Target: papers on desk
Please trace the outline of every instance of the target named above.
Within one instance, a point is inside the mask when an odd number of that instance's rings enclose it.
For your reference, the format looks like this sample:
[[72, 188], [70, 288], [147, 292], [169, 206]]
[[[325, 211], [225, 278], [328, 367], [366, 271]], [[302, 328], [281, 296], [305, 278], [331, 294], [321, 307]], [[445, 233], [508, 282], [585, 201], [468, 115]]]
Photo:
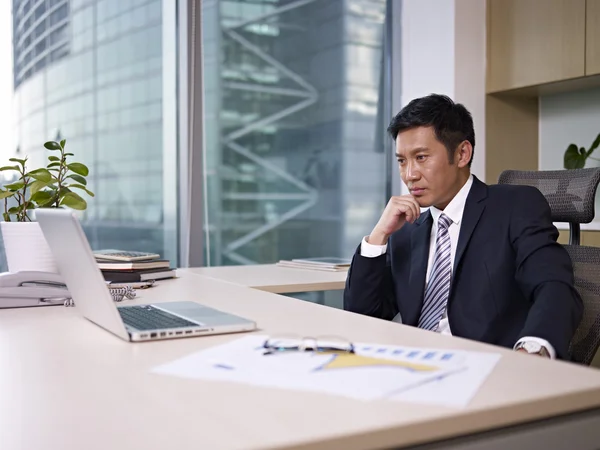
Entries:
[[334, 257], [321, 257], [317, 258], [310, 258], [286, 260], [280, 260], [276, 265], [283, 267], [316, 270], [337, 272], [346, 271], [349, 269], [351, 263], [351, 259], [347, 259]]
[[459, 407], [466, 406], [484, 381], [500, 358], [498, 354], [416, 348], [371, 344], [355, 344], [356, 354], [321, 354], [309, 352], [284, 352], [280, 354], [265, 355], [262, 346], [267, 336], [252, 335], [184, 357], [153, 369], [153, 373], [203, 380], [228, 381], [268, 387], [309, 391], [340, 395], [361, 400], [387, 399]]

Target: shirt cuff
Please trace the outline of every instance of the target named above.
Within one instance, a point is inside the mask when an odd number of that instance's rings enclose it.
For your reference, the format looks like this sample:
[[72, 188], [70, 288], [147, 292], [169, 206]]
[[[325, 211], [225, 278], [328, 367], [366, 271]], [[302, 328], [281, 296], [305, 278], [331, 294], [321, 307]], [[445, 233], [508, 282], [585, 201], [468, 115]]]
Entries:
[[515, 349], [520, 343], [527, 342], [534, 342], [539, 344], [546, 348], [549, 354], [551, 359], [555, 359], [556, 357], [556, 353], [553, 347], [549, 342], [544, 339], [535, 337], [526, 336], [518, 340], [514, 347]]
[[387, 244], [381, 245], [377, 245], [369, 244], [366, 240], [368, 236], [364, 236], [361, 243], [361, 247], [360, 252], [361, 256], [369, 258], [374, 258], [382, 255], [386, 253], [387, 249]]

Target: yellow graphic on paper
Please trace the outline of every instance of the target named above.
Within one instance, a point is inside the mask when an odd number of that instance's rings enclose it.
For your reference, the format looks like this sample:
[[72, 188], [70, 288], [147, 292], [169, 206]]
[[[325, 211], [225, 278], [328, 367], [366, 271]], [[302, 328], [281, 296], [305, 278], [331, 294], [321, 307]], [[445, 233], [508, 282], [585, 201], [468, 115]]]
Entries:
[[368, 367], [400, 367], [418, 372], [430, 372], [439, 370], [438, 366], [416, 363], [405, 361], [394, 360], [351, 354], [334, 354], [331, 360], [330, 360], [317, 370], [343, 369], [345, 368]]

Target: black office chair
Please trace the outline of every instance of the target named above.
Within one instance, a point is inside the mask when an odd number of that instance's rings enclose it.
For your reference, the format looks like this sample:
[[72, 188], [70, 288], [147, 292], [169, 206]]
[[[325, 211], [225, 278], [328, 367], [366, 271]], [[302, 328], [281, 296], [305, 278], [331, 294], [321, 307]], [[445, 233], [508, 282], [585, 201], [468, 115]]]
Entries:
[[587, 365], [591, 363], [600, 345], [600, 248], [584, 246], [569, 245], [565, 246], [572, 260], [575, 278], [575, 287], [581, 296], [584, 306], [584, 311], [582, 320], [571, 342], [570, 351], [573, 361]]
[[568, 222], [570, 227], [570, 236], [569, 245], [580, 245], [580, 223], [590, 223], [595, 217], [595, 202], [596, 190], [600, 181], [600, 168], [544, 171], [529, 171], [507, 170], [501, 173], [498, 184], [524, 185], [533, 186], [539, 189], [550, 205], [553, 222]]
[[569, 245], [564, 245], [574, 265], [575, 287], [583, 300], [584, 308], [583, 318], [571, 342], [570, 350], [573, 361], [587, 365], [591, 363], [600, 345], [600, 247], [580, 246], [580, 223], [590, 223], [595, 215], [595, 200], [596, 190], [600, 181], [600, 168], [547, 171], [528, 171], [506, 170], [499, 176], [499, 184], [510, 184], [534, 186], [540, 190], [550, 205], [552, 220], [556, 222], [568, 222], [570, 229]]

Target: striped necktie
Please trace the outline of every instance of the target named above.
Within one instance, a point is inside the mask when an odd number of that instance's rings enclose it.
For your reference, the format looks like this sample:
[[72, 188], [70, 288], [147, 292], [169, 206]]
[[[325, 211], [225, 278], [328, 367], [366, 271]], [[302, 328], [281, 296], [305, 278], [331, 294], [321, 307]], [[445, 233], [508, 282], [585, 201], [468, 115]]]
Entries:
[[452, 222], [450, 218], [442, 213], [438, 219], [438, 226], [436, 240], [436, 247], [430, 277], [426, 288], [424, 301], [418, 325], [418, 327], [428, 330], [436, 330], [443, 315], [449, 295], [452, 270], [451, 257], [451, 243], [448, 228]]

